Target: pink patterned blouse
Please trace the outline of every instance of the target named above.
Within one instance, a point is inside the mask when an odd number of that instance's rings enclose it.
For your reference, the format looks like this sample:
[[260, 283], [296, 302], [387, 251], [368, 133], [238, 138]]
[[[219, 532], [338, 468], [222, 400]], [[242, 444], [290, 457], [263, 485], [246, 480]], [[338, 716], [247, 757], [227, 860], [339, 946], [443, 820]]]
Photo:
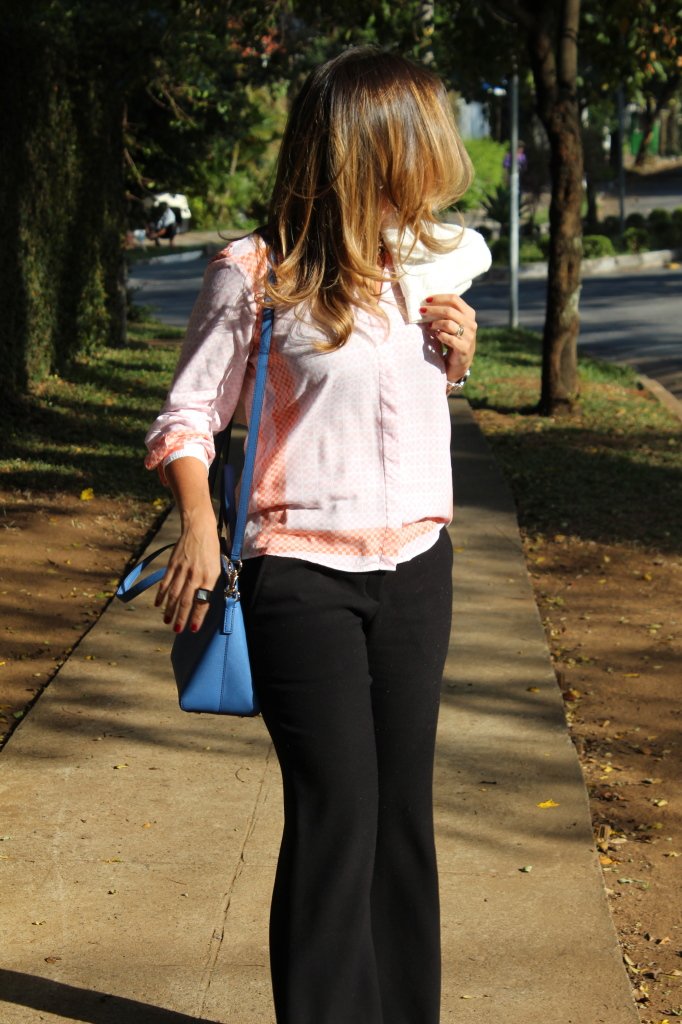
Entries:
[[[244, 558], [263, 554], [296, 557], [334, 568], [353, 571], [388, 570], [428, 549], [452, 515], [452, 483], [450, 457], [450, 419], [445, 386], [445, 367], [439, 348], [419, 325], [406, 323], [400, 289], [387, 280], [380, 300], [388, 321], [357, 309], [354, 329], [345, 346], [329, 352], [314, 346], [327, 340], [303, 310], [276, 311], [262, 420], [244, 546]], [[194, 456], [208, 465], [214, 454], [212, 435], [227, 425], [240, 400], [248, 411], [253, 391], [260, 319], [253, 283], [262, 273], [266, 250], [258, 238], [250, 235], [230, 245], [209, 264], [190, 322], [174, 379], [162, 410], [147, 434], [147, 468], [161, 470], [174, 458]]]

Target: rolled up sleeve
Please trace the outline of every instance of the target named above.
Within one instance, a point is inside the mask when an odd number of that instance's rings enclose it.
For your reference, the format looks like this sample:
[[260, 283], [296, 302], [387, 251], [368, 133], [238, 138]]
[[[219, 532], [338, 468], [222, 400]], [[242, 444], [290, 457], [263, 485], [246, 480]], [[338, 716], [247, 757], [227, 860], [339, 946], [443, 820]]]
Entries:
[[162, 410], [148, 431], [145, 440], [148, 451], [145, 464], [148, 469], [158, 469], [165, 483], [164, 467], [170, 460], [186, 456], [198, 457], [208, 467], [215, 454], [213, 438], [231, 419], [240, 397], [258, 321], [258, 309], [252, 280], [240, 263], [232, 259], [229, 248], [208, 266], [201, 291], [194, 306], [174, 377]]

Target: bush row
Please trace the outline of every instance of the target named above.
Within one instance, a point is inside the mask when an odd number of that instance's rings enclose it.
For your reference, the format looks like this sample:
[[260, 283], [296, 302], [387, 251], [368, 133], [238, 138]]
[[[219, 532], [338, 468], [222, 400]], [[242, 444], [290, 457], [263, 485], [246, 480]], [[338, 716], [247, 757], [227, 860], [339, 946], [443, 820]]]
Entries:
[[[654, 209], [647, 217], [637, 213], [630, 214], [626, 219], [626, 229], [621, 237], [619, 218], [607, 216], [601, 225], [603, 233], [583, 236], [583, 258], [588, 259], [612, 256], [622, 253], [633, 254], [649, 250], [682, 248], [682, 206], [671, 212], [663, 209]], [[548, 257], [549, 239], [546, 235], [535, 238], [521, 238], [519, 246], [519, 259], [521, 263], [543, 261]], [[508, 264], [509, 252], [509, 238], [505, 234], [490, 243], [494, 263]]]

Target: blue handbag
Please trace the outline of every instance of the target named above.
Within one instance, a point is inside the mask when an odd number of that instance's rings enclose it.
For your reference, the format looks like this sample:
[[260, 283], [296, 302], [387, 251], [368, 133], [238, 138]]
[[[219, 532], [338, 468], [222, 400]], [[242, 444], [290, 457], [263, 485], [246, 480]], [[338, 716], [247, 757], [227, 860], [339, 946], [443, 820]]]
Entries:
[[[208, 610], [201, 627], [197, 634], [186, 630], [175, 637], [171, 653], [171, 661], [177, 685], [181, 710], [192, 712], [204, 712], [252, 717], [260, 712], [254, 693], [246, 634], [240, 599], [238, 580], [242, 565], [241, 556], [255, 461], [274, 317], [273, 307], [266, 307], [263, 312], [257, 369], [241, 483], [240, 499], [233, 531], [230, 557], [221, 554], [221, 575], [212, 592]], [[162, 579], [167, 570], [159, 568], [140, 580], [141, 572], [163, 552], [175, 546], [171, 544], [156, 550], [136, 565], [120, 584], [116, 596], [126, 603]], [[221, 513], [218, 528], [233, 517], [234, 501], [234, 476], [229, 465], [224, 465], [221, 495]]]

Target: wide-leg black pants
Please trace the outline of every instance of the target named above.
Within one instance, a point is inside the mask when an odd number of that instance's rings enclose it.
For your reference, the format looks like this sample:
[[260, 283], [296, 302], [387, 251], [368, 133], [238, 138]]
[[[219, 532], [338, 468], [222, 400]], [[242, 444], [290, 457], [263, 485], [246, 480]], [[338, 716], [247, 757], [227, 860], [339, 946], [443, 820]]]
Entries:
[[285, 824], [273, 896], [270, 927], [271, 967], [277, 1024], [439, 1024], [440, 954], [438, 885], [433, 833], [432, 794], [433, 757], [441, 678], [450, 635], [452, 547], [444, 528], [433, 547], [392, 571], [354, 573], [329, 569], [298, 559], [267, 556], [246, 561], [241, 582], [257, 695], [281, 765], [284, 788]]

